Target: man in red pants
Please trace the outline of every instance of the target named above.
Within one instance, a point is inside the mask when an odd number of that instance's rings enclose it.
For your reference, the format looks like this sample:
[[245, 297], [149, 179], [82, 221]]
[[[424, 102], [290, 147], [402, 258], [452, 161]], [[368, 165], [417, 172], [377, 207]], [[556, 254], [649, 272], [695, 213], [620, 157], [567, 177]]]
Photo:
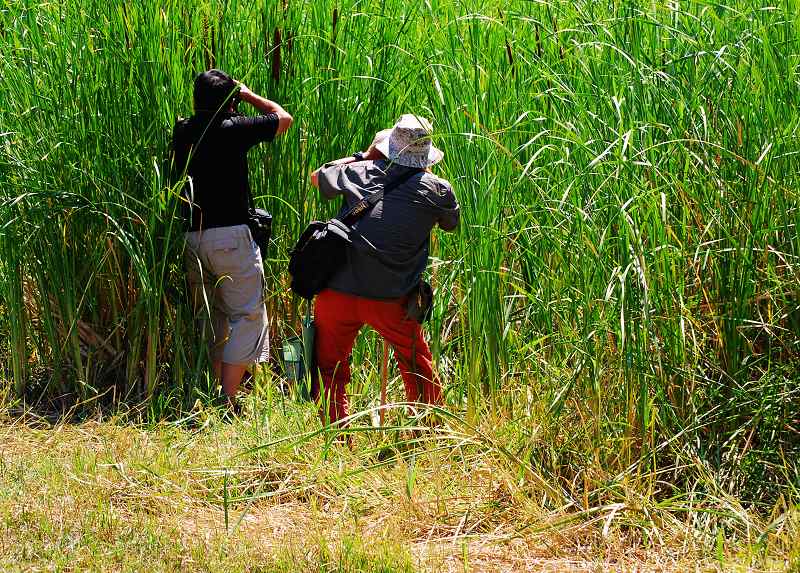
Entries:
[[[407, 401], [440, 404], [442, 397], [440, 381], [433, 369], [431, 352], [423, 337], [420, 323], [407, 316], [406, 306], [409, 296], [418, 286], [427, 265], [431, 230], [437, 225], [445, 231], [453, 231], [459, 223], [459, 206], [449, 182], [431, 173], [430, 167], [442, 159], [443, 153], [431, 143], [431, 125], [425, 118], [404, 114], [393, 127], [378, 133], [368, 151], [325, 164], [311, 175], [312, 184], [329, 200], [341, 195], [344, 199], [343, 210], [349, 209], [365, 197], [384, 188], [391, 188], [371, 211], [354, 224], [353, 244], [348, 250], [346, 264], [332, 278], [327, 288], [317, 295], [315, 304], [316, 356], [329, 411], [323, 413], [331, 424], [348, 416], [347, 384], [351, 377], [349, 361], [355, 338], [363, 325], [370, 325], [393, 347], [404, 382]], [[392, 182], [403, 181], [393, 188]]]

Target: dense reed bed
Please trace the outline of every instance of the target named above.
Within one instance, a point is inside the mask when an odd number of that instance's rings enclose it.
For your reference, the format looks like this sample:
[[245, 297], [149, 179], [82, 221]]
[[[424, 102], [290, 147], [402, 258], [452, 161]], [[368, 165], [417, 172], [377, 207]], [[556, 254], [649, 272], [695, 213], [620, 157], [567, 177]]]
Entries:
[[[251, 175], [257, 201], [275, 214], [275, 238], [269, 256], [269, 308], [276, 342], [298, 327], [302, 307], [287, 289], [287, 251], [307, 221], [333, 213], [308, 185], [307, 173], [323, 162], [363, 148], [402, 112], [432, 117], [445, 158], [439, 173], [451, 180], [464, 210], [459, 233], [434, 237], [431, 275], [438, 294], [429, 336], [447, 387], [447, 412], [466, 428], [485, 417], [501, 421], [483, 443], [505, 456], [542, 503], [588, 511], [637, 493], [639, 506], [687, 512], [687, 524], [699, 531], [746, 532], [751, 513], [779, 519], [797, 496], [800, 452], [800, 249], [798, 192], [800, 111], [800, 5], [794, 0], [759, 5], [746, 1], [560, 2], [440, 0], [229, 2], [19, 2], [0, 7], [0, 337], [7, 397], [145, 404], [154, 417], [186, 410], [211, 393], [202, 352], [184, 300], [179, 188], [170, 177], [167, 153], [173, 120], [191, 112], [191, 79], [201, 69], [218, 66], [287, 107], [297, 122], [284, 140], [251, 154]], [[367, 337], [356, 349], [355, 405], [373, 404], [379, 357], [375, 339]]]

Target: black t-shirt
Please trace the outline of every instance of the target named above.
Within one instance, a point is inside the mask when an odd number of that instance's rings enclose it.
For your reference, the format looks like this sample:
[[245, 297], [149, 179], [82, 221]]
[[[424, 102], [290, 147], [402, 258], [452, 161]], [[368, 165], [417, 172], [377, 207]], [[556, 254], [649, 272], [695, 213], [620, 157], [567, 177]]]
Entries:
[[181, 119], [176, 124], [173, 133], [173, 152], [174, 168], [180, 176], [189, 161], [186, 172], [189, 177], [185, 190], [185, 195], [192, 205], [189, 215], [188, 229], [194, 230], [237, 225], [247, 223], [250, 192], [248, 176], [247, 151], [260, 142], [272, 140], [275, 136], [279, 122], [277, 114], [271, 113], [265, 115], [250, 117], [237, 114], [226, 114], [209, 123], [208, 118], [196, 115], [188, 119]]

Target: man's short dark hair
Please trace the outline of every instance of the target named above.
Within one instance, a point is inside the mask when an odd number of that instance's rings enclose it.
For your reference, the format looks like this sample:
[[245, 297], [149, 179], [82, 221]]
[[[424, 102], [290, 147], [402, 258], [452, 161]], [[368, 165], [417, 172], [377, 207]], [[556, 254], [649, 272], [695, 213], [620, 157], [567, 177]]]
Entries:
[[227, 74], [221, 70], [217, 69], [211, 69], [197, 75], [194, 82], [194, 106], [195, 112], [206, 112], [215, 113], [219, 111], [224, 111], [228, 104], [238, 91], [238, 87], [235, 81]]

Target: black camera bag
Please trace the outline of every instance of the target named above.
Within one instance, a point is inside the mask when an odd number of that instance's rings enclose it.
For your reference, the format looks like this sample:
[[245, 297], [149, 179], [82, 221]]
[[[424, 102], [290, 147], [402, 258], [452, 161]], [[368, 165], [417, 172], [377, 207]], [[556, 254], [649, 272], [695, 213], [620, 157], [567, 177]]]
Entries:
[[304, 231], [290, 253], [289, 266], [289, 272], [291, 276], [291, 288], [300, 297], [310, 300], [325, 287], [335, 271], [344, 265], [346, 257], [346, 247], [351, 244], [350, 229], [341, 221], [335, 218], [326, 222], [318, 221], [312, 221]]
[[260, 250], [263, 259], [266, 255], [267, 249], [271, 238], [272, 228], [272, 217], [270, 213], [262, 209], [251, 207], [249, 210], [247, 224], [250, 230], [253, 239], [258, 246]]

